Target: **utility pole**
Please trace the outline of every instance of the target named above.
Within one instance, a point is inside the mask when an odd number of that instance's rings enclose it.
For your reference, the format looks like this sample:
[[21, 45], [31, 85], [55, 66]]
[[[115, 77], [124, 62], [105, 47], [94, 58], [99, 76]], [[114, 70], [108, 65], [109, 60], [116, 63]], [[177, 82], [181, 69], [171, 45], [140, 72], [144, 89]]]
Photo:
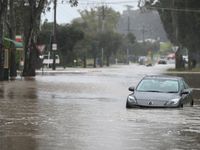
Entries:
[[129, 5], [125, 5], [125, 6], [127, 9], [128, 22], [127, 25], [127, 33], [130, 33], [130, 12], [133, 7], [134, 6]]
[[[101, 32], [104, 33], [105, 23], [105, 8], [103, 4], [102, 9], [102, 23]], [[104, 63], [103, 64], [104, 58], [104, 49], [102, 46], [101, 51], [101, 62], [100, 66], [103, 67]]]
[[[134, 7], [130, 5], [127, 5], [125, 6], [127, 9], [128, 22], [127, 25], [127, 36], [130, 32], [130, 10]], [[126, 59], [127, 63], [128, 65], [129, 63], [129, 47], [128, 45], [126, 52], [127, 57], [126, 55], [127, 59], [126, 57], [127, 61]]]
[[143, 24], [142, 31], [142, 40], [144, 44], [145, 39], [145, 35], [144, 37], [145, 31], [145, 26]]
[[56, 24], [57, 26], [56, 19], [57, 5], [57, 0], [54, 0], [54, 17], [53, 30], [52, 45], [51, 46], [53, 54], [53, 61], [52, 70], [56, 70], [56, 52], [57, 48], [56, 37]]

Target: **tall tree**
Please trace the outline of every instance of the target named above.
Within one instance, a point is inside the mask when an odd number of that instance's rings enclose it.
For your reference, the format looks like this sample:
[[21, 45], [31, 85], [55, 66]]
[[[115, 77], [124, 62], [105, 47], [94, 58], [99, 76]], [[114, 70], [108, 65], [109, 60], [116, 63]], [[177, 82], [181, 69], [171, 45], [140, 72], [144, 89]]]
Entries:
[[[23, 72], [23, 76], [35, 76], [35, 71], [37, 55], [36, 43], [37, 35], [38, 28], [40, 24], [40, 16], [42, 12], [43, 12], [45, 7], [48, 3], [54, 1], [52, 0], [38, 0], [34, 1], [32, 0], [28, 0], [27, 12], [29, 16], [27, 17], [29, 18], [28, 23], [26, 27], [25, 34], [24, 33], [25, 39], [25, 47], [24, 45], [25, 51], [25, 64]], [[78, 4], [78, 0], [71, 0], [68, 2], [72, 5], [70, 6], [75, 6]]]
[[3, 42], [4, 32], [3, 34], [4, 30], [3, 32], [4, 28], [5, 18], [7, 11], [8, 0], [1, 0], [0, 3], [0, 81], [4, 80], [4, 55]]
[[[7, 22], [6, 22], [8, 30], [8, 35], [10, 39], [15, 40], [16, 33], [16, 29], [15, 10], [16, 8], [14, 4], [15, 3], [17, 2], [14, 0], [10, 0], [9, 3], [8, 18]], [[17, 76], [16, 65], [16, 50], [15, 45], [12, 41], [12, 43], [10, 43], [10, 64], [9, 62], [10, 66], [10, 77], [12, 78]]]
[[[92, 41], [85, 40], [85, 42], [89, 42], [90, 44], [91, 45], [87, 48], [90, 53], [92, 56], [94, 60], [94, 67], [96, 67], [96, 63], [97, 57], [101, 57], [101, 61], [103, 62], [102, 58], [103, 54], [102, 56], [103, 53], [108, 54], [111, 52], [105, 52], [109, 49], [105, 49], [101, 46], [106, 46], [107, 41], [103, 40], [104, 35], [109, 32], [110, 33], [114, 34], [120, 14], [112, 9], [112, 8], [105, 7], [103, 6], [104, 7], [99, 7], [88, 10], [80, 11], [81, 19], [75, 20], [75, 22], [80, 22], [82, 23], [82, 27], [85, 34], [85, 38], [89, 39]], [[85, 44], [84, 44], [85, 46], [87, 45]], [[102, 50], [102, 54], [101, 52]]]
[[45, 0], [40, 0], [36, 1], [28, 0], [28, 4], [27, 2], [25, 6], [25, 11], [27, 11], [27, 15], [29, 16], [25, 16], [24, 20], [25, 26], [24, 35], [25, 39], [24, 42], [25, 58], [23, 74], [23, 76], [35, 76], [35, 62], [37, 57], [36, 40], [36, 34], [39, 26], [40, 20], [40, 16], [44, 8], [47, 1]]
[[116, 55], [117, 52], [121, 46], [122, 42], [122, 35], [121, 35], [118, 33], [112, 31], [109, 31], [105, 32], [99, 35], [100, 47], [103, 47], [104, 49], [104, 53], [106, 60], [106, 66], [110, 66], [110, 59], [112, 55]]
[[200, 24], [200, 14], [198, 10], [200, 5], [200, 1], [198, 0], [167, 0], [140, 0], [141, 4], [145, 4], [146, 8], [153, 9], [157, 9], [159, 13], [164, 26], [170, 40], [174, 45], [178, 45], [179, 47], [177, 54], [178, 57], [176, 67], [179, 68], [181, 67], [181, 61], [180, 63], [181, 58], [180, 51], [182, 47], [186, 47], [189, 51], [189, 68], [194, 67], [195, 65], [195, 60], [194, 55], [198, 53], [198, 49], [200, 45], [199, 41], [200, 35], [200, 30], [199, 32]]

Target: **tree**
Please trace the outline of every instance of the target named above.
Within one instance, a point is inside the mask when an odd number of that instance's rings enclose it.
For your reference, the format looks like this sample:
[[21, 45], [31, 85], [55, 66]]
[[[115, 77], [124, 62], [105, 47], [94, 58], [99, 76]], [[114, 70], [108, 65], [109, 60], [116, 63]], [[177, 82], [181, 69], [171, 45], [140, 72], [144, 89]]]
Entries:
[[[67, 66], [69, 64], [73, 64], [73, 60], [75, 59], [76, 55], [74, 51], [74, 48], [77, 42], [84, 38], [84, 34], [78, 27], [73, 25], [68, 24], [66, 25], [57, 25], [57, 37], [58, 51], [61, 57], [61, 63], [63, 66]], [[48, 51], [49, 52], [50, 52], [50, 48], [51, 42], [52, 33], [53, 23], [49, 23], [45, 22], [44, 23], [41, 28], [41, 31], [39, 32], [38, 41], [40, 44], [44, 44], [47, 45]]]
[[8, 1], [6, 0], [1, 0], [0, 3], [0, 81], [4, 80], [4, 55], [3, 42], [4, 34], [3, 32], [5, 20], [7, 18], [5, 18], [7, 11]]
[[[10, 0], [9, 3], [8, 18], [6, 22], [7, 27], [8, 31], [8, 37], [14, 41], [15, 40], [16, 32], [16, 18], [15, 20], [16, 16], [15, 14], [16, 10], [16, 6], [14, 5], [14, 1], [16, 4], [16, 1], [12, 0]], [[15, 45], [14, 43], [10, 43], [10, 76], [11, 78], [15, 78], [17, 76], [16, 65], [16, 50]]]
[[74, 48], [77, 42], [83, 39], [84, 35], [84, 33], [80, 30], [74, 26], [70, 25], [65, 25], [67, 26], [59, 26], [58, 29], [58, 33], [56, 34], [60, 35], [57, 37], [57, 40], [59, 47], [58, 47], [60, 51], [62, 58], [62, 62], [64, 67], [65, 66], [70, 63], [73, 64], [73, 60], [76, 59], [76, 54], [74, 52]]
[[116, 55], [117, 51], [118, 51], [122, 44], [122, 35], [121, 35], [118, 33], [111, 31], [107, 31], [109, 32], [105, 32], [101, 34], [100, 33], [99, 39], [100, 43], [100, 47], [103, 47], [104, 49], [104, 53], [106, 57], [106, 65], [109, 66], [110, 64], [110, 59], [111, 55]]
[[27, 3], [24, 7], [24, 10], [27, 12], [26, 15], [23, 20], [24, 20], [24, 26], [25, 24], [24, 31], [24, 35], [25, 39], [24, 42], [25, 58], [23, 74], [23, 76], [35, 76], [35, 64], [37, 56], [36, 41], [36, 36], [40, 21], [40, 16], [44, 8], [47, 1], [45, 0], [40, 0], [36, 1], [28, 0], [28, 5]]
[[[82, 30], [83, 30], [85, 34], [85, 38], [90, 39], [90, 41], [86, 40], [83, 41], [88, 42], [87, 47], [85, 43], [84, 45], [85, 45], [92, 56], [94, 60], [94, 67], [96, 67], [96, 63], [97, 57], [102, 57], [101, 54], [102, 49], [104, 49], [103, 45], [104, 46], [106, 46], [107, 41], [103, 40], [103, 37], [105, 37], [105, 34], [109, 32], [110, 33], [114, 34], [116, 32], [116, 28], [120, 14], [119, 13], [114, 11], [113, 9], [106, 7], [102, 6], [104, 7], [99, 7], [92, 9], [89, 12], [88, 10], [80, 11], [81, 18], [79, 19], [74, 20], [74, 22], [83, 24], [82, 25]], [[110, 49], [107, 48], [104, 50], [105, 54], [109, 54], [108, 57], [110, 56], [111, 53], [110, 50], [114, 50], [110, 48]]]
[[[26, 25], [24, 34], [25, 38], [25, 47], [24, 45], [25, 51], [25, 64], [23, 72], [23, 76], [35, 76], [35, 64], [36, 60], [38, 57], [38, 55], [36, 47], [37, 32], [40, 24], [40, 16], [41, 14], [44, 10], [45, 6], [47, 6], [51, 0], [50, 1], [46, 0], [35, 0], [37, 1], [28, 0], [28, 5], [26, 8], [27, 14], [30, 14], [30, 16], [25, 16], [25, 19], [23, 20], [27, 20], [29, 17], [28, 24], [24, 24]], [[78, 2], [77, 0], [71, 0], [68, 2], [72, 5], [70, 6], [75, 6], [79, 3]]]
[[180, 53], [182, 48], [186, 47], [189, 51], [189, 68], [190, 68], [195, 65], [192, 63], [195, 59], [193, 55], [197, 54], [200, 43], [198, 42], [200, 37], [200, 30], [199, 32], [200, 24], [200, 13], [196, 10], [198, 10], [200, 5], [200, 1], [198, 0], [181, 0], [183, 1], [177, 0], [170, 0], [172, 1], [164, 0], [157, 0], [159, 1], [152, 0], [148, 0], [150, 1], [145, 0], [145, 6], [150, 9], [157, 9], [159, 13], [165, 29], [168, 35], [168, 37], [173, 44], [179, 46], [179, 48], [177, 52], [176, 51], [177, 55], [176, 67], [177, 69], [182, 67], [181, 59], [181, 55]]

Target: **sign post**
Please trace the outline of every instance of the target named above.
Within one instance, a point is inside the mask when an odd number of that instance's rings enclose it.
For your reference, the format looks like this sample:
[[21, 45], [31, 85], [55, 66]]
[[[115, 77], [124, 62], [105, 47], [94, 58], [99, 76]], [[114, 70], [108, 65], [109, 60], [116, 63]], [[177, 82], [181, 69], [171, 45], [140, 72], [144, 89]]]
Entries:
[[55, 54], [57, 50], [57, 44], [55, 43], [52, 44], [53, 58], [53, 64], [52, 69], [55, 70], [56, 70], [56, 59], [55, 61], [56, 57], [55, 59]]

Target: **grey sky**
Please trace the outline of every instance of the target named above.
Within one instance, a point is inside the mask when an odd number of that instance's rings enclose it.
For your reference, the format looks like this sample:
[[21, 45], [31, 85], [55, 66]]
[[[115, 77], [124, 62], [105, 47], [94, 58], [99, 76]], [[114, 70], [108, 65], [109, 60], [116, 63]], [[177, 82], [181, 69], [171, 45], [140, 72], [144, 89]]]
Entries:
[[[66, 23], [70, 23], [73, 19], [78, 17], [80, 16], [78, 12], [78, 10], [81, 10], [93, 8], [97, 6], [102, 6], [103, 3], [105, 5], [111, 7], [117, 11], [121, 12], [121, 13], [126, 9], [125, 5], [129, 5], [134, 6], [134, 10], [135, 9], [137, 8], [137, 4], [138, 0], [79, 0], [79, 4], [78, 7], [70, 7], [68, 3], [66, 3], [62, 4], [61, 1], [63, 0], [58, 0], [57, 13], [57, 21], [59, 24]], [[48, 12], [42, 17], [44, 21], [44, 19], [48, 19], [49, 22], [53, 21], [53, 11], [49, 12]]]

